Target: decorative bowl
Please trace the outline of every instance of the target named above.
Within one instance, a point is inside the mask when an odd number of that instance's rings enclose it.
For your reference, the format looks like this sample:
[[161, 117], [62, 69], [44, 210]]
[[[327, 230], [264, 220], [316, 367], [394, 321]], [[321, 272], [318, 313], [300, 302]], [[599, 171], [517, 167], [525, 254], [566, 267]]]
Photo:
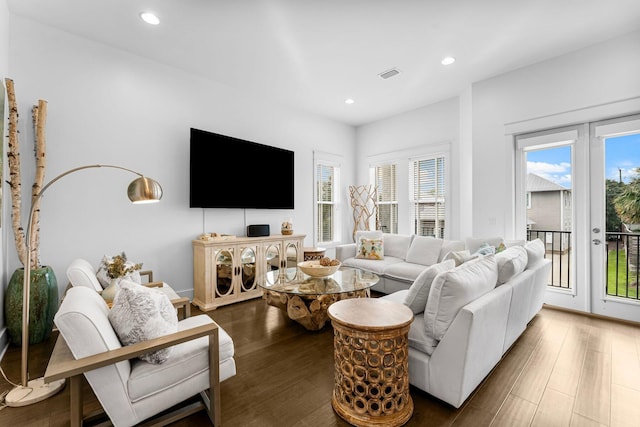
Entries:
[[310, 261], [306, 261], [298, 263], [298, 267], [306, 274], [312, 277], [326, 277], [331, 275], [337, 271], [341, 266], [341, 264], [329, 266], [321, 266], [319, 260], [314, 260]]

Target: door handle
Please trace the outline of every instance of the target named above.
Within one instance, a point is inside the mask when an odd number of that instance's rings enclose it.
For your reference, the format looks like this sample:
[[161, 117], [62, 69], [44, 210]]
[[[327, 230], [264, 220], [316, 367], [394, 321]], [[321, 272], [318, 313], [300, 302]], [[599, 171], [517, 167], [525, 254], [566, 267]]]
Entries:
[[600, 245], [602, 243], [600, 239], [593, 239], [592, 241], [594, 245]]
[[593, 233], [600, 233], [601, 229], [600, 231], [600, 228], [596, 227], [592, 229]]

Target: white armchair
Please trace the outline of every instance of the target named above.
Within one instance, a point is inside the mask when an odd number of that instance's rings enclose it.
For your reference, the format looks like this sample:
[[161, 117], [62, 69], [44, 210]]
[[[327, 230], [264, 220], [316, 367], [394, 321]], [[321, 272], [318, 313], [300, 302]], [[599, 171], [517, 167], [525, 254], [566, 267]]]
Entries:
[[[71, 377], [71, 425], [82, 425], [82, 398], [79, 380], [81, 373], [85, 376], [111, 422], [116, 426], [132, 426], [148, 419], [198, 394], [203, 397], [203, 402], [196, 408], [181, 409], [181, 416], [192, 414], [197, 409], [206, 409], [214, 426], [220, 425], [220, 383], [236, 374], [233, 342], [230, 336], [207, 315], [197, 315], [178, 322], [178, 332], [128, 346], [123, 347], [110, 323], [108, 316], [109, 310], [104, 300], [92, 289], [80, 285], [69, 289], [54, 319], [61, 336], [58, 341], [45, 375], [45, 382]], [[161, 364], [151, 364], [138, 359], [139, 355], [173, 345], [169, 359]], [[163, 419], [175, 420], [179, 415], [163, 415]]]
[[[66, 272], [68, 280], [72, 286], [83, 286], [94, 290], [100, 294], [103, 290], [102, 286], [98, 280], [94, 267], [86, 259], [78, 258], [71, 262]], [[189, 298], [179, 296], [167, 283], [159, 281], [153, 282], [153, 272], [149, 270], [139, 272], [141, 276], [147, 276], [149, 283], [143, 283], [144, 286], [156, 288], [164, 293], [169, 299], [177, 310], [182, 309], [182, 318], [186, 318], [190, 316], [190, 302]]]

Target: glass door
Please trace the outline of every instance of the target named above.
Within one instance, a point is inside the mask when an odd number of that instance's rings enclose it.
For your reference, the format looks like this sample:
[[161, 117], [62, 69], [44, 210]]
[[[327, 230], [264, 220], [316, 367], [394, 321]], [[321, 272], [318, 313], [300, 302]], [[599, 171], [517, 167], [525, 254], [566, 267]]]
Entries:
[[546, 250], [545, 257], [552, 262], [545, 299], [546, 303], [567, 308], [584, 311], [588, 309], [588, 299], [589, 291], [586, 262], [579, 262], [585, 259], [587, 251], [579, 247], [585, 247], [585, 233], [579, 234], [579, 226], [585, 223], [584, 207], [587, 203], [585, 180], [577, 179], [585, 174], [584, 160], [587, 152], [585, 129], [580, 127], [570, 127], [524, 135], [516, 137], [517, 151], [516, 163], [518, 170], [516, 184], [519, 191], [519, 205], [516, 209], [519, 226], [528, 241], [538, 239], [544, 243]]
[[591, 296], [593, 313], [640, 322], [640, 301], [638, 293], [638, 267], [640, 263], [640, 115], [616, 119], [593, 123], [590, 128], [590, 183], [592, 191], [591, 216], [591, 257], [592, 279]]

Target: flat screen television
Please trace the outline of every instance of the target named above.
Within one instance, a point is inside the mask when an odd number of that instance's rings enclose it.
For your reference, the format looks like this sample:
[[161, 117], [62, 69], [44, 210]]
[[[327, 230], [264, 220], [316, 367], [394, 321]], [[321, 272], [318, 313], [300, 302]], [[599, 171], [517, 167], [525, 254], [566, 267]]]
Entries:
[[294, 209], [294, 152], [233, 137], [191, 128], [190, 133], [190, 208], [244, 208], [267, 209]]

